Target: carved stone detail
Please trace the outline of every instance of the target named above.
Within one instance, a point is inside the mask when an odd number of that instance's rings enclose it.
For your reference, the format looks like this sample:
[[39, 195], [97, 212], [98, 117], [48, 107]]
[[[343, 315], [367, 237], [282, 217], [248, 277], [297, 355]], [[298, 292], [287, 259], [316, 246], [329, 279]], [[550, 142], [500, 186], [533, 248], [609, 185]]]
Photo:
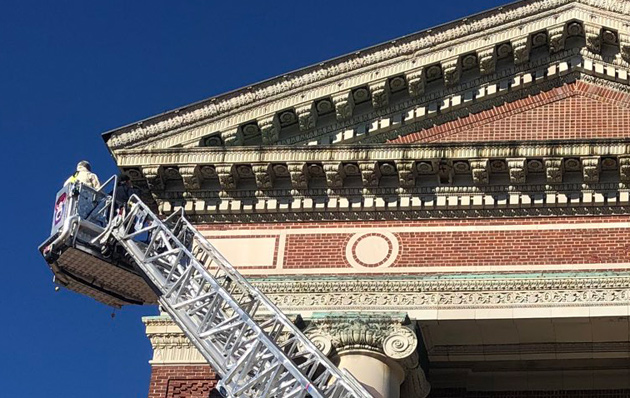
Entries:
[[236, 189], [238, 182], [238, 174], [234, 172], [234, 167], [231, 165], [220, 165], [216, 167], [216, 172], [218, 176], [222, 189], [227, 191]]
[[453, 59], [447, 60], [441, 63], [443, 72], [443, 76], [445, 85], [450, 86], [456, 85], [459, 82], [461, 74], [461, 70], [458, 57]]
[[270, 171], [270, 164], [257, 164], [252, 166], [252, 170], [255, 176], [256, 182], [258, 189], [265, 190], [272, 189], [274, 181], [274, 175]]
[[335, 315], [331, 314], [313, 320], [304, 332], [309, 338], [312, 334], [327, 336], [338, 353], [352, 349], [363, 349], [378, 352], [394, 359], [403, 359], [412, 355], [416, 350], [418, 342], [415, 332], [403, 325], [405, 317], [398, 314], [391, 316], [384, 315], [362, 316], [357, 314], [351, 315]]
[[408, 86], [409, 95], [413, 97], [418, 97], [424, 94], [425, 88], [425, 80], [424, 69], [420, 69], [418, 70], [412, 71], [406, 74], [406, 78]]
[[308, 189], [309, 179], [310, 175], [306, 171], [306, 164], [302, 163], [292, 163], [288, 163], [288, 170], [290, 174], [292, 187], [295, 189]]
[[372, 84], [369, 86], [372, 102], [374, 108], [381, 108], [386, 107], [389, 103], [389, 86], [386, 79]]
[[327, 186], [332, 189], [342, 188], [346, 176], [341, 163], [337, 162], [325, 162], [323, 165], [325, 176], [326, 174]]
[[630, 35], [620, 33], [619, 36], [619, 40], [620, 52], [621, 56], [626, 62], [630, 63]]
[[530, 51], [531, 47], [531, 43], [528, 36], [527, 37], [519, 38], [512, 41], [512, 47], [514, 56], [514, 60], [515, 64], [522, 64], [528, 62], [529, 60]]
[[507, 159], [507, 163], [509, 172], [510, 182], [512, 184], [525, 184], [526, 182], [527, 169], [526, 164], [526, 158], [517, 158], [515, 159]]
[[369, 162], [359, 162], [359, 166], [363, 183], [363, 188], [375, 188], [379, 186], [381, 174], [380, 170], [377, 163], [373, 161]]
[[546, 179], [548, 183], [561, 183], [563, 175], [563, 160], [560, 158], [545, 158], [544, 161]]
[[620, 181], [624, 184], [630, 184], [630, 156], [622, 156], [624, 157], [619, 157], [620, 179]]
[[584, 29], [586, 40], [586, 44], [587, 48], [591, 53], [598, 54], [601, 52], [601, 26], [588, 23], [584, 23]]
[[583, 177], [584, 183], [595, 183], [599, 182], [600, 168], [600, 157], [585, 157], [581, 158]]
[[268, 145], [276, 143], [279, 139], [280, 127], [280, 123], [277, 114], [273, 116], [269, 117], [259, 120], [258, 123], [261, 132], [263, 144]]
[[416, 181], [417, 171], [416, 167], [415, 162], [411, 161], [397, 161], [396, 166], [398, 171], [399, 185], [402, 188], [406, 189], [415, 187]]
[[318, 316], [310, 322], [305, 333], [318, 347], [322, 347], [327, 355], [335, 349], [338, 354], [355, 350], [365, 350], [374, 352], [384, 356], [398, 363], [405, 371], [405, 379], [401, 387], [401, 396], [408, 397], [426, 397], [430, 390], [430, 386], [419, 363], [419, 356], [417, 351], [418, 339], [414, 331], [403, 324], [407, 318], [401, 314], [392, 314], [358, 315], [360, 314], [342, 315], [327, 314], [322, 317]]
[[295, 109], [298, 119], [300, 130], [305, 131], [314, 128], [316, 124], [317, 118], [317, 111], [315, 107], [315, 102], [311, 103], [311, 104], [299, 107]]
[[555, 53], [560, 51], [564, 49], [565, 45], [566, 34], [565, 25], [559, 27], [555, 27], [547, 30], [548, 36], [549, 46], [550, 52]]
[[148, 185], [151, 190], [156, 191], [160, 191], [164, 190], [164, 181], [161, 174], [161, 166], [142, 166], [142, 172], [147, 180]]
[[194, 165], [189, 165], [185, 166], [179, 166], [179, 172], [183, 180], [185, 188], [188, 190], [197, 190], [201, 189], [201, 177], [199, 173], [199, 168]]
[[481, 74], [489, 74], [494, 73], [496, 66], [496, 58], [495, 47], [485, 49], [477, 51], [477, 55], [479, 62], [479, 67]]
[[236, 127], [223, 132], [221, 132], [221, 137], [223, 141], [226, 146], [235, 146], [243, 144], [244, 138], [242, 131], [240, 127]]
[[470, 166], [472, 175], [473, 183], [476, 185], [487, 185], [489, 182], [489, 159], [476, 159], [470, 161]]
[[351, 117], [353, 112], [354, 104], [353, 96], [351, 91], [346, 91], [346, 92], [333, 96], [332, 100], [335, 107], [336, 116], [338, 120], [345, 120]]

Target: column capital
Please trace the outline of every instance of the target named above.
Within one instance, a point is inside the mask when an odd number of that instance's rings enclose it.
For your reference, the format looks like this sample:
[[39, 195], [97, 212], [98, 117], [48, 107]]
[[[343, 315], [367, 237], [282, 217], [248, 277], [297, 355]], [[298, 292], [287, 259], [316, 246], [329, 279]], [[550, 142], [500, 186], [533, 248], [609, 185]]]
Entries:
[[385, 362], [404, 370], [404, 381], [401, 387], [401, 396], [413, 396], [424, 397], [429, 394], [430, 387], [423, 371], [419, 364], [418, 346], [419, 340], [405, 313], [390, 313], [370, 314], [348, 313], [343, 315], [330, 313], [315, 313], [304, 333], [326, 355], [335, 355], [341, 357], [355, 353], [359, 354], [368, 352]]

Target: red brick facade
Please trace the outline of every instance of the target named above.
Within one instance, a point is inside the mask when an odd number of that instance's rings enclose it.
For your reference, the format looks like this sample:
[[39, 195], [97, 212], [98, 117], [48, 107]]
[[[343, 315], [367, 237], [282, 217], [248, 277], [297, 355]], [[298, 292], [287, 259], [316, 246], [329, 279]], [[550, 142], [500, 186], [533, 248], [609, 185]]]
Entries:
[[197, 398], [220, 397], [214, 388], [217, 381], [217, 377], [210, 367], [206, 365], [188, 366], [153, 366], [152, 371], [150, 384], [148, 398]]
[[[349, 222], [204, 225], [199, 227], [210, 239], [214, 239], [213, 231], [221, 231], [220, 239], [230, 239], [250, 238], [255, 235], [238, 235], [238, 231], [243, 229], [256, 230], [264, 229], [270, 232], [260, 236], [273, 236], [272, 232], [282, 232], [286, 239], [282, 255], [283, 263], [277, 264], [284, 274], [290, 274], [294, 271], [312, 268], [333, 270], [351, 268], [347, 251], [350, 239], [355, 235], [377, 231], [391, 231], [397, 240], [399, 248], [391, 266], [383, 269], [383, 273], [403, 267], [455, 267], [504, 266], [506, 271], [511, 271], [510, 267], [522, 265], [556, 265], [618, 263], [626, 262], [630, 251], [630, 229], [621, 224], [628, 221], [628, 216], [592, 216], [586, 217], [432, 220], [365, 222]], [[274, 261], [278, 258], [279, 238], [275, 242]], [[234, 236], [225, 232], [234, 231]], [[247, 267], [243, 272], [254, 267]]]
[[627, 132], [630, 128], [630, 95], [580, 81], [496, 107], [476, 114], [471, 114], [460, 119], [436, 126], [392, 140], [391, 143], [465, 142], [543, 140], [608, 138], [622, 138], [627, 136]]

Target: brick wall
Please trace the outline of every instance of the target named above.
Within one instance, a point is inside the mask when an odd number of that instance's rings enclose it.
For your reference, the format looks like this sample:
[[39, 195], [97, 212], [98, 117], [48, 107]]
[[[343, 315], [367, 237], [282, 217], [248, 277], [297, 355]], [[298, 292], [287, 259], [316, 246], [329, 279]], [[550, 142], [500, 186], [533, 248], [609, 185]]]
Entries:
[[217, 376], [208, 365], [191, 365], [189, 366], [153, 366], [152, 371], [150, 384], [148, 398], [196, 398], [221, 397], [214, 388], [217, 381]]
[[[278, 274], [298, 273], [310, 269], [321, 269], [322, 273], [343, 271], [347, 273], [353, 266], [352, 239], [368, 234], [391, 233], [396, 249], [390, 247], [393, 257], [386, 266], [379, 268], [379, 272], [385, 273], [405, 268], [411, 272], [422, 271], [423, 267], [446, 267], [476, 267], [482, 266], [505, 267], [505, 271], [511, 271], [511, 266], [546, 265], [610, 264], [625, 263], [630, 257], [630, 229], [627, 224], [629, 216], [590, 216], [578, 217], [489, 219], [427, 220], [368, 222], [321, 222], [223, 225], [200, 225], [200, 230], [212, 240], [214, 236], [226, 239], [250, 238], [256, 232], [264, 236], [272, 236], [276, 233], [274, 258], [281, 262], [265, 269], [275, 269]], [[241, 264], [244, 274], [256, 268]], [[384, 263], [374, 262], [374, 269]], [[245, 244], [240, 250], [248, 250]]]
[[577, 139], [600, 138], [625, 138], [630, 127], [630, 95], [580, 81], [496, 107], [392, 140], [391, 143], [432, 142], [456, 142], [534, 140]]

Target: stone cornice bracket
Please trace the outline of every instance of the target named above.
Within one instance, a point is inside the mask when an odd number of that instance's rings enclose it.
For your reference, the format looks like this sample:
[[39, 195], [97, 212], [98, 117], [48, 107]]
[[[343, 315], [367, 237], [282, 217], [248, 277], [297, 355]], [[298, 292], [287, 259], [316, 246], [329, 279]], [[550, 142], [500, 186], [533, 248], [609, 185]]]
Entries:
[[547, 30], [549, 44], [549, 48], [551, 53], [556, 53], [564, 49], [565, 45], [566, 35], [566, 30], [564, 25], [552, 28]]
[[307, 171], [307, 167], [305, 163], [299, 162], [291, 162], [287, 164], [287, 165], [291, 180], [291, 184], [293, 189], [300, 190], [308, 189], [310, 177], [309, 173]]
[[425, 93], [425, 85], [426, 81], [423, 67], [420, 69], [416, 70], [406, 73], [405, 76], [407, 82], [409, 95], [412, 97], [418, 97]]
[[258, 125], [260, 129], [262, 137], [262, 143], [266, 145], [274, 144], [279, 140], [280, 130], [280, 123], [277, 115], [273, 115], [259, 120]]
[[561, 183], [563, 175], [563, 162], [562, 158], [544, 158], [544, 163], [546, 179], [547, 183]]
[[229, 191], [237, 189], [238, 179], [238, 174], [234, 172], [234, 167], [231, 165], [218, 165], [215, 170], [220, 182], [221, 188], [225, 191]]
[[629, 63], [630, 63], [630, 35], [622, 33], [619, 33], [619, 38], [620, 54], [623, 60]]
[[479, 64], [479, 69], [481, 74], [491, 74], [495, 72], [496, 64], [496, 57], [495, 46], [477, 51], [477, 55]]
[[460, 58], [456, 57], [445, 61], [441, 63], [442, 70], [444, 82], [445, 86], [453, 86], [459, 83], [461, 75], [461, 71], [459, 59]]
[[352, 116], [354, 106], [354, 102], [352, 92], [349, 90], [340, 94], [332, 96], [332, 101], [334, 105], [337, 119], [340, 121], [348, 119]]
[[426, 397], [431, 389], [420, 364], [417, 349], [419, 342], [415, 332], [409, 327], [404, 325], [406, 317], [400, 314], [389, 315], [364, 315], [356, 314], [338, 315], [326, 314], [322, 316], [315, 314], [316, 319], [312, 320], [305, 331], [306, 336], [326, 355], [332, 354], [333, 350], [340, 354], [357, 350], [364, 350], [373, 352], [399, 364], [405, 371], [406, 376], [401, 388], [401, 397]]
[[256, 181], [257, 188], [261, 190], [268, 190], [273, 188], [274, 179], [274, 175], [270, 170], [271, 165], [268, 163], [263, 164], [256, 164], [252, 166], [252, 170], [254, 174]]
[[508, 169], [510, 181], [511, 184], [526, 184], [526, 179], [527, 174], [526, 159], [524, 158], [512, 158], [507, 160]]
[[299, 127], [301, 131], [305, 131], [313, 128], [316, 126], [317, 118], [317, 114], [315, 102], [310, 103], [310, 104], [298, 107], [295, 108], [295, 112], [298, 118]]
[[221, 138], [225, 146], [236, 146], [243, 145], [244, 139], [243, 133], [240, 127], [237, 127], [221, 132]]
[[514, 60], [515, 64], [522, 64], [528, 62], [529, 60], [530, 51], [531, 47], [531, 42], [528, 36], [512, 40], [511, 45], [512, 43], [512, 49], [514, 56]]
[[179, 173], [182, 178], [184, 183], [184, 187], [188, 190], [197, 190], [201, 189], [201, 183], [202, 179], [199, 172], [199, 167], [192, 165], [185, 165], [179, 167]]
[[372, 104], [375, 109], [384, 108], [389, 104], [389, 85], [386, 79], [369, 85], [370, 95], [371, 93]]
[[621, 181], [623, 187], [627, 187], [630, 186], [630, 156], [621, 156], [619, 157], [619, 161], [620, 183]]
[[335, 189], [342, 188], [346, 174], [340, 162], [323, 162], [323, 168], [326, 178], [327, 187], [330, 189]]
[[408, 161], [396, 161], [396, 165], [398, 172], [399, 186], [403, 189], [409, 189], [414, 188], [416, 184], [416, 180], [418, 173], [415, 162], [413, 161]]
[[600, 170], [600, 159], [599, 155], [594, 157], [585, 157], [581, 158], [583, 178], [584, 183], [595, 183], [599, 182]]
[[161, 174], [161, 166], [150, 165], [152, 166], [142, 166], [142, 172], [146, 179], [150, 189], [153, 191], [160, 191], [164, 190], [164, 181]]
[[601, 52], [601, 26], [589, 23], [584, 23], [584, 29], [586, 40], [586, 47], [591, 53], [598, 54]]
[[380, 169], [376, 161], [369, 161], [365, 162], [358, 162], [364, 189], [378, 188], [381, 176]]
[[476, 185], [485, 185], [489, 184], [489, 159], [476, 159], [470, 161], [470, 165], [473, 182]]

